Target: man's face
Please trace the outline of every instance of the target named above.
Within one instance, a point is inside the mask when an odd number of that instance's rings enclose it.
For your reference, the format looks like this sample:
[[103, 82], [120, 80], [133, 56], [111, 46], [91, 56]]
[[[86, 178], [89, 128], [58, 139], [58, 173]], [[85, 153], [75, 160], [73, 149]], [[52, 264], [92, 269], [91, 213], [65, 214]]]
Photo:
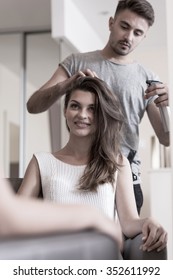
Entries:
[[109, 43], [112, 50], [116, 55], [126, 56], [136, 48], [140, 42], [144, 39], [149, 28], [149, 26], [146, 20], [138, 15], [132, 12], [127, 9], [119, 13], [114, 19], [110, 17], [109, 24], [110, 34]]

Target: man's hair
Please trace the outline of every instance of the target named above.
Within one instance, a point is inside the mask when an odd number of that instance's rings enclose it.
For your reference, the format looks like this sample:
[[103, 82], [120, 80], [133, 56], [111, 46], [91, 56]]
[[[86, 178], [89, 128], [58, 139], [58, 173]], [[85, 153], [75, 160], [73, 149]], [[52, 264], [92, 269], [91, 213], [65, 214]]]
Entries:
[[121, 109], [121, 105], [118, 98], [117, 98], [116, 94], [112, 93], [105, 82], [97, 78], [88, 77], [82, 77], [77, 79], [66, 92], [64, 107], [66, 111], [72, 93], [76, 90], [80, 90], [93, 93], [95, 96], [95, 101], [94, 118], [96, 126], [96, 130], [94, 138], [91, 147], [89, 157], [89, 161], [86, 167], [83, 175], [80, 180], [79, 185], [79, 189], [86, 191], [95, 191], [100, 184], [106, 183], [110, 182], [113, 186], [115, 179], [115, 173], [120, 165], [118, 162], [121, 157], [120, 149], [121, 133], [121, 127], [124, 121], [124, 116]]
[[147, 21], [149, 26], [152, 26], [154, 22], [155, 17], [153, 8], [151, 4], [148, 1], [144, 0], [119, 0], [115, 13], [115, 18], [116, 16], [116, 15], [122, 11], [127, 9], [131, 11], [142, 17]]

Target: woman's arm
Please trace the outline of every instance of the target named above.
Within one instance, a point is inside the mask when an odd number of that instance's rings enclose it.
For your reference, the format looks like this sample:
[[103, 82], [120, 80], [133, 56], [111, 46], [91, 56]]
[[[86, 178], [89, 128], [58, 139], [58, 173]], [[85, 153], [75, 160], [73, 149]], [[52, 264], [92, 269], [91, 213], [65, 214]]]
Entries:
[[163, 249], [166, 245], [167, 241], [167, 234], [163, 227], [155, 220], [151, 218], [147, 218], [141, 219], [138, 215], [135, 200], [133, 187], [132, 176], [130, 166], [128, 161], [124, 156], [122, 162], [123, 166], [120, 169], [118, 173], [117, 187], [116, 194], [116, 199], [117, 209], [123, 233], [128, 237], [133, 237], [139, 233], [143, 233], [143, 239], [144, 243], [141, 249], [149, 251], [155, 249], [159, 250]]
[[[132, 174], [130, 166], [128, 160], [123, 155], [122, 161], [119, 162], [123, 166], [119, 168], [118, 173], [117, 179], [116, 194], [116, 205], [120, 222], [122, 229], [123, 233], [128, 237], [132, 237], [141, 232], [141, 227], [138, 223], [139, 219], [139, 217], [136, 206], [133, 187]], [[133, 227], [130, 223], [134, 223]]]
[[151, 251], [155, 249], [157, 249], [157, 251], [160, 251], [166, 247], [167, 241], [167, 233], [164, 229], [157, 221], [152, 218], [144, 218], [146, 219], [141, 219], [142, 223], [143, 242], [143, 245], [140, 247], [145, 251]]
[[41, 180], [40, 176], [39, 167], [36, 158], [33, 156], [27, 168], [21, 185], [17, 193], [28, 197], [38, 197], [41, 190]]

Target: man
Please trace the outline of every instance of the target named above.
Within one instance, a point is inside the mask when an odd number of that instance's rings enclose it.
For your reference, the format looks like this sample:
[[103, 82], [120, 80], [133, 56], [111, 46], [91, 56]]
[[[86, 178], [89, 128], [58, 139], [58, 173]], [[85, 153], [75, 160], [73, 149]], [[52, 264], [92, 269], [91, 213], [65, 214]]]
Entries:
[[38, 113], [47, 110], [65, 91], [68, 85], [71, 76], [76, 75], [84, 75], [97, 76], [107, 82], [113, 92], [118, 95], [123, 108], [126, 122], [123, 133], [122, 142], [122, 152], [130, 160], [134, 183], [134, 190], [138, 212], [139, 214], [143, 201], [143, 197], [140, 184], [140, 161], [138, 156], [139, 132], [139, 124], [146, 110], [150, 121], [161, 144], [169, 146], [169, 132], [165, 131], [160, 117], [159, 106], [168, 106], [168, 89], [166, 85], [162, 83], [155, 83], [147, 88], [146, 80], [160, 80], [156, 75], [138, 63], [133, 61], [130, 54], [146, 36], [148, 30], [154, 22], [154, 12], [150, 3], [145, 0], [120, 0], [114, 16], [109, 19], [109, 26], [110, 34], [109, 39], [106, 45], [103, 49], [87, 53], [83, 53], [73, 54], [68, 57], [60, 64], [50, 80], [31, 96], [27, 104], [28, 111], [31, 113]]

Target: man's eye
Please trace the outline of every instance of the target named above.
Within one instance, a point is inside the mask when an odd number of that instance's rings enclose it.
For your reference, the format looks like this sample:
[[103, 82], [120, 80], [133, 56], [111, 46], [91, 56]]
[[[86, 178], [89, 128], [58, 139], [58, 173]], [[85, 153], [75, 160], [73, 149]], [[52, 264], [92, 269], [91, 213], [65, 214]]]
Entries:
[[122, 24], [121, 28], [125, 30], [129, 29], [128, 28], [128, 26], [123, 26]]
[[135, 35], [136, 36], [142, 36], [141, 32], [137, 32], [136, 30]]

